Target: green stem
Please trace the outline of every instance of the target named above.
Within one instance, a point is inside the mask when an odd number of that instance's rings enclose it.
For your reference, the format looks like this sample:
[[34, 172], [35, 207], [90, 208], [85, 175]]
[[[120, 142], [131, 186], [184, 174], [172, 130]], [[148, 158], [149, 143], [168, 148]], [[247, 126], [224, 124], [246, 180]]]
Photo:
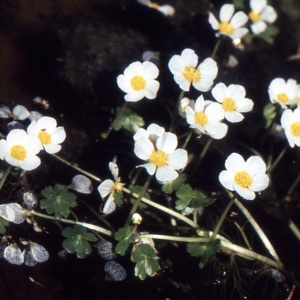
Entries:
[[126, 221], [125, 226], [128, 226], [130, 223], [131, 219], [133, 215], [136, 211], [140, 203], [142, 198], [146, 192], [151, 181], [153, 177], [153, 175], [150, 175], [145, 183], [136, 200], [128, 216]]
[[227, 214], [232, 206], [234, 202], [234, 199], [231, 199], [229, 203], [228, 203], [219, 220], [218, 221], [211, 237], [211, 241], [213, 241], [216, 237], [219, 232], [220, 229], [225, 219]]
[[124, 112], [127, 106], [128, 106], [128, 102], [125, 102], [120, 110], [118, 114], [115, 118], [113, 122], [111, 124], [106, 134], [103, 134], [103, 138], [106, 139], [107, 139], [111, 132], [114, 128], [115, 125]]
[[61, 162], [74, 169], [87, 176], [96, 181], [101, 182], [101, 179], [98, 177], [82, 169], [76, 165], [60, 157], [55, 154], [51, 154], [53, 157], [57, 159]]
[[186, 148], [193, 134], [193, 131], [189, 132], [189, 133], [186, 138], [184, 143], [181, 148], [183, 149], [187, 149]]
[[218, 39], [216, 43], [212, 53], [211, 58], [214, 59], [216, 55], [221, 42], [221, 37], [219, 38]]
[[283, 148], [281, 152], [273, 163], [267, 170], [268, 173], [271, 173], [280, 161], [284, 155], [288, 148], [287, 146]]
[[248, 240], [248, 239], [245, 234], [243, 230], [240, 225], [236, 222], [234, 222], [235, 226], [237, 227], [243, 238], [248, 248], [248, 249], [252, 250], [252, 248]]
[[288, 226], [289, 224], [289, 227], [292, 232], [299, 241], [300, 241], [300, 231], [298, 227], [296, 225], [292, 220], [290, 220]]
[[11, 168], [11, 166], [9, 166], [6, 170], [2, 177], [0, 181], [0, 190], [2, 189], [3, 185], [6, 180], [7, 177], [10, 172]]
[[284, 198], [284, 199], [288, 199], [288, 198], [293, 192], [298, 185], [300, 181], [300, 173], [299, 173], [296, 179], [293, 183], [292, 185], [288, 191], [285, 197]]
[[80, 225], [86, 228], [99, 232], [108, 236], [112, 236], [112, 231], [108, 230], [96, 225], [82, 222], [75, 221], [67, 219], [62, 219], [64, 218], [59, 219], [55, 218], [55, 217], [40, 213], [33, 210], [30, 210], [29, 213], [38, 217], [55, 221], [57, 221], [70, 224], [74, 224]]

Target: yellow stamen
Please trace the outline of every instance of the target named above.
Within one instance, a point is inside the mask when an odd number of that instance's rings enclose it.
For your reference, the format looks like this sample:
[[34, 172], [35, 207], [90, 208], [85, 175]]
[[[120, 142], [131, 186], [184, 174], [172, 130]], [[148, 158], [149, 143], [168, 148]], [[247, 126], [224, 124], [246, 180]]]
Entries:
[[236, 102], [231, 98], [225, 98], [222, 103], [222, 105], [223, 109], [227, 112], [232, 112], [236, 110], [237, 106], [236, 107]]
[[111, 193], [115, 193], [115, 191], [122, 192], [123, 189], [123, 185], [125, 185], [120, 182], [115, 182], [113, 187], [111, 191]]
[[25, 159], [27, 155], [27, 152], [25, 148], [21, 145], [15, 145], [11, 148], [10, 153], [11, 157], [12, 157], [17, 160], [21, 160], [21, 161]]
[[38, 137], [43, 145], [46, 145], [51, 143], [51, 135], [46, 131], [43, 130], [38, 133]]
[[157, 167], [161, 167], [167, 165], [169, 159], [167, 155], [164, 151], [158, 150], [157, 151], [153, 150], [149, 157], [151, 163], [152, 163]]
[[196, 112], [195, 115], [194, 120], [195, 118], [195, 123], [203, 126], [207, 125], [208, 121], [208, 117], [207, 116], [204, 112], [200, 111], [198, 112]]
[[157, 3], [153, 2], [154, 3], [150, 3], [149, 6], [151, 8], [157, 9], [161, 6]]
[[249, 13], [249, 17], [252, 22], [256, 22], [260, 20], [261, 19], [261, 15], [257, 12], [256, 11], [252, 11]]
[[283, 103], [287, 103], [289, 99], [286, 93], [281, 93], [277, 95], [277, 97], [278, 101]]
[[133, 90], [137, 91], [141, 91], [141, 90], [145, 89], [146, 85], [146, 81], [145, 80], [142, 76], [136, 75], [137, 76], [133, 76], [130, 81], [131, 87], [132, 85]]
[[248, 172], [244, 171], [240, 171], [242, 172], [237, 172], [234, 177], [234, 182], [243, 188], [247, 188], [251, 185], [253, 181], [251, 176]]
[[292, 124], [290, 128], [291, 130], [291, 132], [294, 136], [299, 137], [300, 137], [300, 122], [296, 122]]
[[234, 28], [229, 22], [225, 21], [224, 21], [220, 23], [219, 26], [219, 31], [221, 32], [229, 35], [233, 33], [234, 29]]
[[201, 74], [199, 70], [194, 68], [194, 67], [189, 66], [191, 67], [186, 67], [183, 72], [183, 76], [189, 81], [194, 83], [199, 81], [201, 78]]

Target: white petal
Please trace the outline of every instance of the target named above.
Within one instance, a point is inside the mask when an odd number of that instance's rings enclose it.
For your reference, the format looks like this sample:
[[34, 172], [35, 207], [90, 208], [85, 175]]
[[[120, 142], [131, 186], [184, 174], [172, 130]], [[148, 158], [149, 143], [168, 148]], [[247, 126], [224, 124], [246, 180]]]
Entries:
[[105, 214], [109, 214], [116, 210], [116, 205], [114, 201], [114, 196], [111, 194], [107, 200], [103, 208], [103, 213]]
[[112, 180], [108, 179], [104, 181], [99, 185], [98, 190], [102, 198], [104, 198], [109, 194], [110, 194], [114, 186], [114, 182]]
[[93, 190], [93, 186], [91, 180], [87, 177], [83, 175], [77, 175], [72, 178], [72, 181], [69, 187], [70, 188], [84, 194], [90, 194]]
[[29, 171], [37, 168], [41, 163], [40, 158], [36, 156], [32, 156], [27, 158], [22, 162], [23, 163], [19, 166], [23, 169], [27, 171]]
[[261, 14], [262, 19], [269, 23], [273, 23], [276, 19], [277, 18], [277, 14], [275, 10], [272, 6], [267, 5], [263, 10]]
[[236, 111], [232, 111], [234, 112], [225, 112], [225, 116], [226, 120], [227, 120], [232, 123], [234, 123], [241, 122], [244, 118], [244, 116], [240, 113]]
[[222, 103], [223, 100], [228, 97], [228, 90], [227, 86], [223, 83], [222, 82], [217, 84], [213, 87], [213, 88], [211, 92], [213, 96], [218, 102]]
[[9, 148], [6, 140], [2, 139], [0, 141], [0, 159], [2, 159], [2, 161], [9, 152]]
[[45, 144], [44, 146], [43, 144], [44, 150], [48, 153], [53, 154], [59, 152], [61, 149], [61, 145], [53, 144]]
[[47, 250], [42, 246], [36, 243], [30, 242], [30, 247], [31, 253], [33, 257], [37, 262], [41, 263], [47, 261], [49, 257], [49, 254]]
[[208, 20], [210, 24], [214, 30], [218, 30], [219, 28], [219, 24], [220, 24], [214, 15], [210, 12], [209, 11], [209, 16]]
[[175, 151], [178, 142], [177, 137], [175, 134], [169, 132], [165, 132], [161, 137], [159, 137], [156, 143], [156, 145], [157, 149], [163, 151], [167, 154], [169, 154]]
[[240, 154], [236, 153], [231, 153], [233, 154], [229, 155], [225, 162], [225, 166], [228, 171], [232, 174], [236, 174], [235, 173], [245, 169], [245, 161], [243, 157]]
[[267, 1], [265, 0], [250, 0], [250, 4], [249, 4], [251, 9], [259, 13], [260, 13], [267, 4]]
[[263, 160], [258, 156], [252, 156], [248, 158], [245, 164], [246, 166], [246, 171], [248, 171], [251, 176], [252, 174], [252, 176], [259, 173], [265, 173], [266, 171], [266, 166]]
[[240, 28], [238, 28], [234, 30], [234, 31], [230, 36], [233, 40], [242, 38], [245, 35], [250, 31], [246, 28], [242, 27]]
[[184, 61], [185, 67], [192, 67], [196, 68], [198, 63], [198, 57], [194, 50], [187, 48], [182, 51], [181, 56]]
[[255, 192], [259, 192], [266, 189], [268, 187], [269, 183], [269, 178], [266, 174], [262, 173], [261, 173], [253, 176], [253, 182], [249, 187], [249, 189]]
[[243, 198], [247, 200], [251, 200], [255, 199], [255, 195], [256, 196], [254, 192], [249, 190], [250, 189], [243, 188], [236, 184], [235, 183], [234, 188], [239, 195]]
[[230, 172], [226, 171], [222, 171], [219, 175], [219, 180], [222, 185], [226, 188], [232, 191], [234, 190], [233, 185], [233, 178]]
[[244, 99], [236, 101], [237, 107], [237, 111], [242, 112], [248, 112], [252, 110], [254, 104], [252, 100], [247, 98], [244, 98]]
[[37, 126], [39, 130], [46, 130], [50, 133], [54, 132], [57, 126], [57, 123], [55, 119], [51, 117], [43, 116], [45, 117], [40, 118], [37, 122]]
[[130, 102], [136, 102], [143, 99], [145, 96], [145, 90], [143, 90], [136, 92], [136, 91], [128, 93], [124, 96], [125, 101]]
[[183, 149], [178, 149], [169, 155], [169, 160], [168, 165], [174, 169], [177, 170], [184, 168], [186, 166], [188, 159], [187, 151]]
[[183, 91], [189, 91], [191, 84], [191, 82], [186, 79], [182, 74], [175, 74], [174, 77], [175, 82], [176, 82]]
[[156, 166], [154, 164], [150, 163], [146, 163], [146, 164], [136, 166], [139, 167], [144, 167], [147, 171], [149, 175], [153, 175], [154, 174], [156, 170]]
[[178, 173], [172, 168], [168, 166], [163, 166], [165, 167], [159, 167], [157, 170], [156, 175], [156, 179], [159, 181], [166, 182], [175, 180], [178, 176]]
[[151, 152], [154, 151], [154, 147], [152, 143], [149, 139], [143, 137], [136, 141], [135, 140], [134, 152], [140, 159], [144, 160], [148, 160]]
[[267, 27], [266, 23], [262, 20], [260, 20], [256, 22], [251, 24], [250, 26], [253, 33], [255, 34], [259, 34], [265, 31]]
[[168, 66], [170, 70], [173, 75], [176, 74], [182, 74], [183, 71], [186, 66], [184, 61], [182, 57], [179, 55], [174, 55], [170, 60], [168, 64]]
[[51, 136], [51, 142], [55, 144], [59, 144], [63, 142], [64, 141], [66, 137], [66, 133], [64, 129], [64, 127], [57, 127], [54, 131]]
[[217, 123], [210, 124], [206, 126], [205, 125], [205, 130], [206, 130], [208, 135], [215, 139], [222, 139], [226, 135], [228, 130], [228, 126], [225, 124], [221, 122], [217, 122]]
[[149, 79], [153, 79], [157, 78], [159, 74], [159, 70], [155, 64], [149, 61], [146, 61], [142, 63], [142, 68], [144, 72], [146, 78]]
[[2, 105], [0, 105], [0, 118], [9, 118], [11, 115], [12, 114], [10, 109], [6, 106]]
[[238, 11], [240, 12], [235, 13], [230, 22], [230, 23], [235, 29], [241, 27], [245, 24], [246, 24], [249, 18], [248, 17], [243, 11]]
[[145, 97], [149, 99], [155, 99], [157, 95], [157, 92], [160, 86], [159, 82], [155, 80], [149, 80], [147, 83], [147, 85], [144, 92], [145, 93]]
[[28, 118], [30, 114], [26, 107], [25, 107], [21, 105], [18, 105], [14, 107], [13, 111], [13, 115], [14, 115], [20, 120], [24, 120]]
[[109, 163], [109, 168], [112, 174], [115, 181], [118, 181], [119, 177], [119, 169], [116, 163], [112, 162]]
[[223, 23], [223, 21], [229, 22], [235, 10], [234, 5], [232, 4], [225, 4], [221, 7], [220, 12], [220, 19]]

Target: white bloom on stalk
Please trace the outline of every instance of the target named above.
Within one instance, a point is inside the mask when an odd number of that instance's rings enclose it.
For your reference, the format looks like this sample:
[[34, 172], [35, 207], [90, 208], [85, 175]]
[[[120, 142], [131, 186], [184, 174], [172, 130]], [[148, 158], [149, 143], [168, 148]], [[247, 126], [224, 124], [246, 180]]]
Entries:
[[100, 194], [103, 199], [107, 196], [109, 195], [109, 196], [103, 208], [103, 212], [104, 214], [108, 214], [112, 212], [116, 209], [116, 204], [114, 201], [115, 193], [118, 192], [122, 192], [124, 184], [122, 183], [121, 182], [121, 178], [119, 178], [119, 170], [117, 164], [113, 162], [109, 162], [109, 168], [114, 179], [114, 181], [109, 179], [108, 179], [104, 181], [99, 185], [98, 190]]
[[195, 87], [194, 88], [200, 91], [205, 92], [209, 90], [213, 84], [213, 80], [216, 78], [218, 71], [217, 63], [211, 58], [206, 58], [203, 62], [198, 65], [198, 57], [192, 49], [187, 48], [182, 51], [181, 55], [174, 55], [170, 60], [168, 66], [171, 72], [174, 76], [175, 81], [183, 91], [189, 91], [191, 84]]
[[23, 223], [27, 215], [27, 211], [18, 204], [16, 203], [11, 203], [7, 204], [4, 204], [0, 205], [0, 216], [4, 219], [10, 222], [17, 224]]
[[288, 79], [286, 82], [283, 78], [276, 78], [271, 81], [271, 82], [268, 89], [269, 97], [271, 102], [280, 104], [281, 107], [285, 109], [286, 109], [288, 104], [289, 105], [297, 104], [297, 96], [299, 89], [296, 80], [292, 79]]
[[68, 188], [72, 189], [80, 193], [86, 194], [90, 194], [93, 190], [93, 186], [91, 180], [87, 177], [83, 175], [77, 175], [72, 178], [72, 181]]
[[137, 167], [144, 167], [150, 175], [156, 174], [157, 180], [164, 182], [171, 181], [175, 180], [178, 176], [176, 170], [180, 170], [186, 166], [188, 158], [186, 150], [182, 149], [176, 149], [178, 141], [176, 135], [170, 132], [166, 132], [157, 139], [154, 144], [149, 138], [143, 137], [135, 141], [135, 145], [134, 150], [135, 154], [141, 159], [147, 161], [147, 163]]
[[153, 62], [147, 61], [142, 63], [137, 61], [132, 63], [124, 70], [124, 74], [119, 75], [117, 78], [117, 83], [120, 89], [126, 93], [125, 97], [125, 101], [130, 102], [136, 102], [144, 98], [152, 99], [156, 98], [157, 92], [159, 88], [160, 84], [156, 79], [159, 74], [159, 70]]
[[66, 136], [66, 131], [65, 133], [64, 127], [57, 127], [57, 123], [55, 119], [51, 117], [44, 116], [36, 121], [32, 121], [30, 125], [28, 126], [27, 131], [29, 135], [38, 137], [42, 149], [49, 153], [58, 153], [61, 149], [61, 143], [65, 140]]
[[143, 137], [145, 138], [149, 138], [151, 141], [155, 143], [157, 139], [165, 133], [165, 129], [162, 127], [154, 123], [152, 123], [147, 127], [147, 131], [143, 128], [139, 128], [138, 130], [133, 137], [135, 141]]
[[253, 200], [255, 197], [255, 192], [259, 192], [267, 188], [269, 184], [269, 178], [266, 174], [266, 166], [263, 160], [258, 156], [250, 156], [246, 162], [241, 155], [237, 153], [233, 153], [225, 160], [225, 166], [227, 170], [222, 171], [219, 175], [219, 180], [222, 185], [226, 188], [232, 191], [236, 191], [241, 197], [247, 200]]
[[259, 34], [265, 31], [267, 27], [267, 23], [272, 23], [276, 20], [277, 16], [277, 14], [275, 10], [272, 6], [268, 5], [267, 4], [267, 0], [250, 0], [250, 4], [251, 12], [249, 13], [249, 17], [252, 22], [251, 26], [250, 24], [251, 29], [254, 34]]
[[186, 119], [188, 124], [190, 124], [190, 127], [196, 129], [202, 133], [202, 134], [206, 134], [210, 136], [215, 139], [222, 139], [226, 134], [228, 130], [228, 126], [220, 121], [224, 119], [224, 112], [221, 106], [221, 104], [217, 103], [207, 100], [205, 101], [202, 95], [197, 98], [195, 104], [195, 108], [193, 109], [187, 105], [186, 110]]
[[293, 111], [289, 109], [286, 109], [283, 113], [281, 117], [281, 124], [284, 130], [285, 134], [290, 146], [293, 148], [295, 145], [299, 147], [300, 147], [300, 106]]
[[246, 34], [248, 33], [248, 29], [241, 26], [245, 25], [248, 20], [248, 16], [244, 12], [240, 11], [235, 13], [235, 9], [233, 4], [225, 4], [221, 7], [219, 15], [220, 23], [216, 18], [210, 11], [208, 20], [214, 30], [217, 30], [218, 32], [216, 36], [224, 35], [228, 36], [233, 40], [242, 38]]
[[40, 164], [40, 159], [36, 155], [41, 151], [41, 145], [39, 139], [35, 136], [31, 136], [27, 134], [24, 130], [19, 129], [15, 129], [10, 131], [6, 138], [6, 140], [2, 139], [0, 141], [0, 159], [5, 159], [7, 163], [13, 166], [21, 168], [28, 171], [37, 168]]
[[13, 109], [11, 113], [11, 110], [6, 106], [2, 105], [0, 108], [0, 117], [3, 118], [12, 118], [15, 120], [23, 120], [27, 119], [30, 115], [29, 110], [28, 112], [27, 108], [21, 105], [16, 105]]
[[217, 101], [221, 103], [222, 108], [224, 111], [224, 116], [228, 121], [233, 123], [242, 121], [245, 117], [240, 113], [245, 112], [250, 112], [253, 108], [253, 101], [245, 97], [246, 93], [244, 86], [232, 84], [227, 87], [224, 83], [219, 83], [215, 85], [211, 92], [213, 96]]

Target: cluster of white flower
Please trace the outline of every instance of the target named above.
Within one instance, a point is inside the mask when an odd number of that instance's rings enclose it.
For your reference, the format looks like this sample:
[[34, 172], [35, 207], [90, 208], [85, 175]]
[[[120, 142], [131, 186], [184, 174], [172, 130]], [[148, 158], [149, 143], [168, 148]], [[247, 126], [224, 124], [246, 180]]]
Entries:
[[[63, 127], [57, 127], [57, 123], [55, 119], [51, 117], [41, 116], [37, 119], [32, 119], [31, 123], [27, 128], [27, 132], [23, 129], [18, 129], [22, 124], [16, 128], [16, 125], [8, 134], [5, 139], [0, 139], [0, 159], [4, 160], [11, 165], [27, 171], [37, 168], [41, 163], [40, 158], [36, 155], [43, 149], [49, 153], [57, 153], [61, 148], [61, 143], [66, 139], [66, 134]], [[17, 120], [24, 120], [31, 116], [25, 107], [19, 105], [14, 108], [12, 114], [6, 106], [0, 108], [0, 117], [7, 118], [11, 117]], [[37, 117], [37, 114], [33, 115]]]

